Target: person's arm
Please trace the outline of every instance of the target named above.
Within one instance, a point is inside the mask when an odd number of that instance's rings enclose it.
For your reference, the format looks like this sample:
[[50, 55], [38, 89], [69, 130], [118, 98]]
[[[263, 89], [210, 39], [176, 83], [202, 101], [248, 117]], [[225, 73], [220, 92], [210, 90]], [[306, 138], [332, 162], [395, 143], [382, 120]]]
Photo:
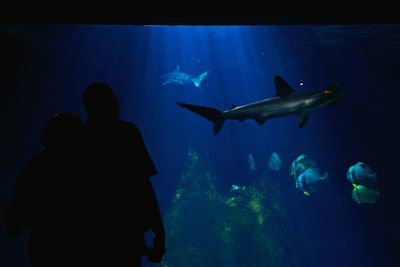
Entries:
[[162, 258], [166, 251], [165, 246], [165, 232], [161, 214], [159, 206], [157, 200], [157, 198], [152, 185], [150, 179], [146, 179], [146, 184], [145, 182], [147, 197], [148, 195], [148, 205], [149, 211], [148, 209], [150, 228], [154, 234], [152, 247], [150, 249], [148, 256], [148, 260], [155, 263], [160, 262]]
[[137, 158], [135, 162], [139, 162], [139, 173], [143, 174], [144, 181], [143, 187], [145, 196], [146, 210], [148, 222], [148, 225], [154, 234], [152, 245], [149, 249], [148, 254], [148, 261], [155, 263], [160, 262], [166, 251], [165, 246], [165, 232], [161, 214], [156, 195], [153, 187], [150, 178], [158, 173], [157, 169], [145, 145], [145, 142], [139, 129], [135, 125], [133, 128], [133, 136], [136, 138], [131, 139], [136, 141], [134, 146], [136, 151], [139, 151], [139, 158]]
[[33, 183], [37, 175], [37, 170], [40, 163], [37, 157], [33, 157], [28, 163], [21, 173], [17, 176], [15, 180], [13, 196], [11, 202], [9, 206], [6, 210], [4, 214], [4, 219], [7, 223], [7, 236], [14, 237], [19, 235], [23, 227], [29, 226], [30, 222], [30, 217], [32, 201], [33, 201], [32, 197]]

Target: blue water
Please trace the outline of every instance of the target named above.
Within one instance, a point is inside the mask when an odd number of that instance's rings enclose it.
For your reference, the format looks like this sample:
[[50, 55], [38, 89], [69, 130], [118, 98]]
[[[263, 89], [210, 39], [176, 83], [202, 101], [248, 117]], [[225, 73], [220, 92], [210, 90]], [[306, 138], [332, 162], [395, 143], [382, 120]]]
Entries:
[[[22, 25], [0, 26], [1, 51], [0, 74], [1, 96], [0, 116], [3, 124], [1, 156], [0, 207], [3, 212], [12, 194], [12, 180], [32, 154], [40, 148], [39, 135], [48, 118], [55, 112], [71, 110], [85, 118], [81, 97], [83, 90], [93, 81], [106, 81], [113, 87], [120, 99], [122, 119], [135, 122], [139, 127], [159, 172], [152, 180], [164, 215], [172, 208], [172, 203], [187, 161], [189, 147], [195, 148], [209, 170], [217, 179], [215, 184], [222, 195], [229, 190], [232, 184], [243, 186], [251, 184], [256, 175], [249, 171], [248, 158], [251, 153], [256, 165], [264, 169], [272, 152], [277, 152], [282, 160], [282, 169], [276, 173], [289, 214], [287, 219], [293, 226], [302, 244], [306, 266], [399, 266], [397, 254], [400, 240], [398, 152], [400, 148], [398, 107], [400, 76], [400, 25], [250, 26], [180, 26]], [[346, 97], [334, 107], [327, 106], [312, 112], [305, 127], [299, 128], [296, 116], [269, 120], [261, 127], [253, 121], [226, 121], [219, 135], [213, 135], [210, 122], [178, 106], [177, 101], [212, 107], [222, 110], [276, 95], [273, 80], [278, 73], [298, 92], [318, 91], [335, 82], [343, 88]], [[308, 197], [297, 191], [289, 174], [291, 162], [303, 152], [313, 159], [324, 174], [327, 170], [331, 178], [330, 190], [324, 194]], [[367, 163], [377, 172], [380, 196], [376, 203], [359, 205], [351, 199], [351, 186], [346, 179], [347, 168], [359, 161]], [[1, 235], [0, 266], [27, 266], [24, 236], [13, 240], [6, 238], [3, 231]], [[192, 85], [161, 84], [160, 76], [175, 69], [178, 64], [181, 70], [195, 76], [207, 70], [211, 71], [198, 89]], [[152, 266], [144, 261], [143, 266]]]

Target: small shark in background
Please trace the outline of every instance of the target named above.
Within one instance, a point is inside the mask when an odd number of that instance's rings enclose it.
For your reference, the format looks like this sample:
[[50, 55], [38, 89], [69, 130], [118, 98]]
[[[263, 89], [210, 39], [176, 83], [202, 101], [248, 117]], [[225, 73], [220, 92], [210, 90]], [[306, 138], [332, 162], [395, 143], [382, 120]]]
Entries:
[[274, 80], [276, 90], [276, 94], [274, 97], [240, 106], [233, 106], [231, 109], [223, 111], [213, 108], [200, 106], [177, 102], [178, 105], [199, 115], [210, 121], [214, 124], [214, 134], [218, 133], [227, 119], [243, 121], [247, 119], [253, 119], [261, 126], [266, 120], [274, 118], [295, 115], [299, 117], [299, 127], [304, 127], [308, 119], [308, 115], [310, 111], [319, 108], [328, 104], [335, 105], [343, 96], [343, 91], [336, 85], [332, 85], [319, 92], [313, 93], [305, 93], [295, 92], [282, 77], [275, 75]]
[[201, 83], [206, 77], [210, 71], [206, 71], [196, 77], [195, 77], [191, 75], [180, 71], [180, 67], [181, 66], [177, 65], [174, 71], [164, 74], [161, 78], [163, 82], [162, 86], [163, 85], [166, 85], [170, 83], [173, 83], [181, 85], [186, 84], [194, 84], [195, 87], [199, 88]]

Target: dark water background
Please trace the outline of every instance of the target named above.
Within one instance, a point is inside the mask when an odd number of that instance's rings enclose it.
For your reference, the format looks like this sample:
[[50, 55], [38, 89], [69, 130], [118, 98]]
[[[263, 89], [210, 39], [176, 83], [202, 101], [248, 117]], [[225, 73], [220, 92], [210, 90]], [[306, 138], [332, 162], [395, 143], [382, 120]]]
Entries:
[[[73, 111], [85, 118], [80, 96], [86, 86], [95, 81], [105, 81], [111, 84], [120, 98], [122, 118], [136, 123], [141, 129], [147, 146], [159, 170], [159, 175], [152, 178], [163, 214], [170, 208], [186, 162], [189, 146], [195, 148], [217, 180], [216, 184], [221, 193], [228, 192], [232, 184], [243, 186], [251, 183], [256, 175], [249, 171], [248, 157], [251, 153], [259, 170], [265, 167], [272, 152], [278, 153], [282, 160], [282, 168], [277, 174], [285, 194], [291, 222], [301, 237], [308, 262], [312, 266], [396, 266], [400, 239], [399, 220], [399, 137], [400, 29], [397, 25], [193, 26], [4, 25], [0, 27], [0, 115], [2, 127], [0, 134], [0, 211], [3, 212], [11, 197], [12, 181], [33, 153], [40, 149], [39, 138], [40, 132], [50, 116], [59, 111]], [[280, 74], [295, 89], [302, 92], [321, 90], [333, 82], [338, 83], [346, 93], [343, 101], [333, 108], [328, 106], [312, 112], [306, 127], [299, 129], [296, 116], [271, 120], [260, 127], [253, 121], [227, 121], [218, 135], [213, 136], [211, 123], [177, 106], [177, 101], [213, 107], [221, 110], [274, 96], [273, 76]], [[289, 170], [291, 162], [301, 153], [305, 153], [316, 162], [322, 172], [329, 172], [331, 183], [329, 191], [325, 194], [307, 198], [295, 189]], [[377, 172], [381, 196], [374, 205], [358, 205], [351, 198], [351, 186], [346, 179], [347, 167], [359, 161], [367, 163]], [[15, 239], [6, 239], [3, 226], [0, 238], [0, 266], [27, 266], [26, 235]], [[192, 85], [161, 84], [160, 76], [174, 69], [177, 64], [182, 71], [195, 75], [210, 70], [199, 90]]]

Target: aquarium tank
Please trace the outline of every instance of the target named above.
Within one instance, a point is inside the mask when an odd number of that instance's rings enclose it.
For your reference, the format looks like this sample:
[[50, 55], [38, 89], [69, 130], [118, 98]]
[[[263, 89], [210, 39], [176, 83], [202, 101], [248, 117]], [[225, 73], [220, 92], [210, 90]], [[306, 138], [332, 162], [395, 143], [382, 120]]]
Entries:
[[[380, 267], [399, 266], [400, 221], [399, 210], [400, 183], [398, 165], [400, 146], [399, 108], [400, 92], [400, 23], [314, 23], [203, 25], [87, 24], [7, 24], [0, 24], [0, 112], [2, 127], [0, 157], [0, 211], [2, 217], [13, 196], [15, 179], [32, 156], [41, 149], [40, 136], [42, 129], [52, 115], [62, 111], [73, 111], [85, 121], [87, 117], [81, 99], [83, 91], [92, 82], [107, 82], [115, 90], [120, 106], [120, 117], [137, 125], [158, 172], [150, 178], [158, 200], [166, 234], [166, 252], [160, 263], [150, 263], [142, 256], [142, 266], [179, 267], [300, 267], [341, 266]], [[30, 266], [27, 249], [29, 230], [16, 237], [7, 237], [6, 224], [2, 218], [0, 235], [0, 267]], [[144, 236], [151, 243], [152, 234], [149, 230]]]

